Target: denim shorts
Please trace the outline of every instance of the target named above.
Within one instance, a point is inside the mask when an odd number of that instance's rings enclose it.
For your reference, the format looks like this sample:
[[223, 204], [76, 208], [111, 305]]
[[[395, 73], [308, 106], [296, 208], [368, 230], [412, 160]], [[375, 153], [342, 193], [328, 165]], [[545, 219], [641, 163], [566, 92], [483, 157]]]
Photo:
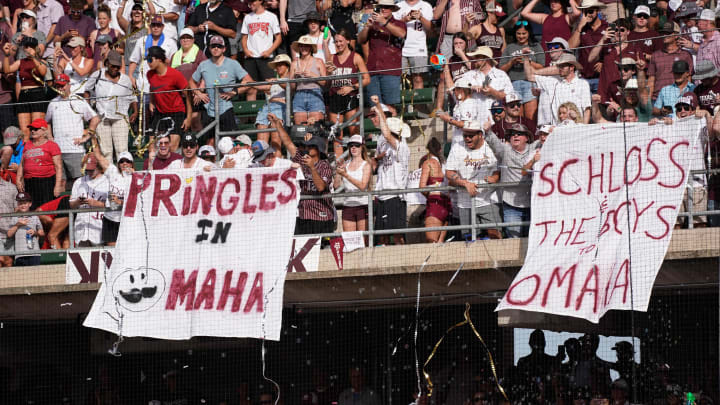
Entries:
[[515, 91], [521, 98], [521, 103], [524, 104], [537, 98], [532, 93], [531, 88], [532, 90], [533, 85], [531, 82], [524, 80], [517, 80], [512, 82], [513, 87]]
[[297, 91], [292, 101], [293, 113], [302, 112], [308, 113], [317, 112], [325, 113], [325, 105], [321, 89], [309, 89], [307, 90], [301, 90]]
[[382, 103], [390, 105], [396, 105], [401, 103], [401, 89], [402, 85], [401, 80], [401, 76], [397, 75], [385, 75], [377, 74], [371, 76], [371, 82], [366, 88], [365, 96], [367, 105], [370, 105], [370, 96], [374, 95], [378, 95]]
[[273, 102], [268, 103], [266, 102], [262, 108], [258, 113], [256, 117], [256, 121], [255, 125], [261, 125], [268, 126], [270, 125], [269, 121], [267, 117], [270, 112], [282, 120], [285, 124], [287, 122], [285, 117], [286, 107], [285, 103]]

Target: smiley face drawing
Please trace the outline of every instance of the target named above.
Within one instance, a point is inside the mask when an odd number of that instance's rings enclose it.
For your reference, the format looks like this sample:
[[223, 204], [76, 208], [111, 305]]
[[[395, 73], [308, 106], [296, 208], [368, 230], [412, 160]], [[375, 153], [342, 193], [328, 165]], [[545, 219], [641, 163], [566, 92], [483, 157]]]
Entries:
[[145, 311], [153, 307], [161, 298], [165, 290], [166, 283], [163, 275], [159, 270], [142, 266], [135, 269], [127, 268], [118, 275], [114, 280], [112, 286], [112, 294], [120, 306], [132, 312], [140, 312]]

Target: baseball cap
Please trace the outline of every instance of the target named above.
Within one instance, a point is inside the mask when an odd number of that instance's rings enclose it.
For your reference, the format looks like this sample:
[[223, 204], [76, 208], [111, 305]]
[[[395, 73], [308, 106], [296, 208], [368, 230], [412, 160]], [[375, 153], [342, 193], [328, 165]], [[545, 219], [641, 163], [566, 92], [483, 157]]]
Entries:
[[[387, 116], [390, 111], [390, 110], [387, 105], [380, 103], [381, 108], [382, 110], [385, 114]], [[372, 109], [371, 109], [367, 116], [370, 117], [375, 115], [375, 111]]]
[[536, 131], [536, 135], [538, 135], [542, 133], [549, 134], [552, 130], [553, 129], [552, 125], [544, 124], [545, 125], [541, 125]]
[[703, 9], [695, 19], [700, 20], [711, 21], [715, 21], [716, 15], [716, 14], [713, 10], [707, 9]]
[[33, 18], [37, 19], [37, 16], [35, 12], [31, 10], [27, 9], [23, 9], [20, 15], [26, 15]]
[[634, 351], [631, 343], [627, 341], [620, 341], [616, 343], [615, 344], [611, 350], [618, 351], [632, 352]]
[[528, 138], [530, 138], [530, 132], [528, 128], [524, 125], [520, 123], [513, 123], [507, 132], [524, 134]]
[[69, 83], [70, 81], [70, 79], [68, 75], [63, 73], [60, 73], [55, 79], [55, 83], [56, 85], [63, 86]]
[[645, 5], [641, 5], [637, 6], [634, 12], [634, 15], [643, 14], [645, 14], [650, 15], [651, 13], [649, 7]]
[[658, 30], [659, 33], [679, 33], [680, 29], [678, 24], [671, 21], [667, 21], [661, 25]]
[[697, 97], [694, 92], [687, 92], [678, 98], [675, 104], [675, 105], [680, 104], [686, 104], [691, 106], [692, 109], [697, 108], [698, 104]]
[[240, 135], [235, 138], [234, 141], [241, 143], [243, 145], [252, 146], [252, 142], [253, 143], [251, 139], [248, 135], [243, 135]]
[[85, 41], [82, 37], [76, 36], [70, 39], [67, 44], [68, 47], [73, 47], [84, 46], [86, 45]]
[[491, 110], [494, 109], [499, 109], [504, 108], [505, 104], [502, 100], [495, 100], [492, 104], [490, 108]]
[[208, 157], [213, 156], [213, 158], [216, 154], [215, 150], [212, 146], [208, 145], [203, 145], [199, 150], [198, 155], [201, 157]]
[[363, 144], [364, 143], [363, 138], [361, 135], [354, 135], [350, 137], [348, 141], [348, 144], [353, 143]]
[[689, 66], [686, 60], [677, 60], [673, 62], [672, 67], [672, 73], [684, 73], [689, 71]]
[[34, 120], [27, 126], [34, 129], [44, 128], [48, 128], [48, 123], [43, 119], [39, 118]]
[[547, 43], [548, 45], [553, 44], [560, 44], [565, 50], [569, 49], [569, 45], [567, 41], [564, 38], [560, 37], [556, 37]]
[[179, 38], [181, 38], [184, 36], [189, 36], [192, 38], [194, 38], [194, 32], [189, 28], [183, 28], [180, 33]]
[[122, 57], [117, 51], [113, 50], [110, 50], [107, 55], [106, 60], [109, 65], [118, 66], [122, 66]]
[[112, 37], [111, 39], [110, 35], [104, 34], [100, 34], [95, 41], [97, 43], [111, 43], [112, 41]]
[[402, 138], [408, 138], [411, 136], [411, 132], [410, 128], [402, 119], [395, 117], [391, 117], [386, 120], [388, 128], [393, 135], [396, 135]]
[[31, 202], [32, 200], [32, 198], [30, 194], [26, 192], [18, 192], [15, 198], [16, 201], [21, 202]]
[[89, 155], [88, 156], [85, 163], [85, 169], [88, 170], [93, 170], [97, 168], [97, 160], [93, 154]]
[[156, 14], [152, 16], [150, 20], [150, 24], [164, 24], [164, 19], [162, 15]]
[[483, 130], [482, 124], [478, 121], [475, 120], [471, 121], [464, 121], [464, 126], [462, 127], [462, 131], [477, 132], [482, 132]]
[[143, 6], [141, 2], [135, 2], [133, 5], [131, 10], [133, 10], [138, 9], [142, 11], [143, 10]]
[[197, 146], [197, 140], [195, 136], [191, 134], [187, 134], [185, 135], [184, 135], [181, 141], [181, 147], [190, 146]]
[[697, 5], [695, 1], [685, 1], [676, 9], [675, 16], [677, 18], [681, 18], [686, 17], [693, 16], [701, 12], [701, 8]]
[[124, 160], [127, 160], [132, 163], [134, 162], [134, 160], [131, 153], [127, 151], [123, 151], [125, 152], [121, 152], [118, 156], [118, 163], [119, 163]]
[[510, 93], [506, 94], [505, 100], [505, 104], [507, 104], [522, 100], [520, 96], [517, 93], [513, 92], [508, 92]]
[[15, 126], [7, 127], [3, 133], [3, 145], [12, 145], [16, 143], [19, 138], [22, 134], [21, 130]]
[[215, 36], [212, 36], [209, 42], [210, 45], [220, 45], [224, 46], [225, 44], [223, 37], [222, 37], [218, 35], [213, 35]]
[[253, 143], [251, 148], [254, 156], [253, 161], [258, 162], [265, 160], [270, 154], [275, 152], [274, 148], [269, 145], [266, 141], [259, 140]]

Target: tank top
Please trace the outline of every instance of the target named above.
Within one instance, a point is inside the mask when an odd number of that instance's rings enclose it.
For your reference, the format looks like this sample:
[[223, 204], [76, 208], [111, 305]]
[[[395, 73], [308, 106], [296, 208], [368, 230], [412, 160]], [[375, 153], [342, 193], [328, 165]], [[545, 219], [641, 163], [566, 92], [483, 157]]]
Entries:
[[[542, 44], [543, 50], [547, 51], [547, 43], [556, 37], [560, 37], [566, 40], [570, 39], [571, 33], [570, 27], [566, 20], [566, 15], [564, 14], [558, 17], [553, 17], [552, 15], [548, 15], [545, 19], [542, 25]], [[549, 67], [550, 57], [549, 53], [545, 53], [546, 58], [545, 65]]]
[[[79, 94], [84, 93], [87, 76], [82, 76], [78, 74], [68, 61], [64, 69], [64, 73], [68, 75], [70, 79], [70, 88], [71, 94]], [[87, 58], [83, 57], [78, 65], [80, 67], [84, 67]]]
[[[100, 52], [99, 46], [96, 45], [93, 51], [93, 59], [95, 63], [95, 68], [98, 70], [99, 63], [102, 61], [101, 50]], [[116, 37], [115, 30], [113, 29], [112, 28], [109, 34], [105, 34], [103, 35], [108, 35], [111, 37], [112, 41], [110, 45], [114, 44], [116, 41]], [[98, 35], [102, 35], [100, 34], [98, 33]]]
[[[441, 176], [433, 176], [433, 175], [438, 173], [433, 173], [433, 167], [429, 166], [430, 170], [430, 174], [427, 181], [427, 185], [428, 187], [433, 186], [439, 186], [443, 185], [445, 178], [442, 174], [442, 165], [439, 160], [436, 156], [431, 155], [430, 158], [436, 160], [441, 167]], [[438, 192], [434, 192], [430, 194], [439, 194]]]
[[[310, 90], [321, 89], [320, 85], [315, 82], [305, 82], [299, 83], [296, 87], [297, 91], [306, 90]], [[308, 70], [317, 75], [320, 75], [320, 72], [317, 59], [313, 57], [308, 68]], [[300, 71], [300, 57], [296, 61], [296, 68]]]
[[[348, 207], [355, 207], [364, 205], [368, 204], [366, 196], [359, 196], [357, 197], [346, 197], [345, 200], [344, 205]], [[362, 181], [363, 173], [363, 169], [367, 162], [363, 161], [359, 168], [353, 171], [348, 169], [347, 172], [348, 176], [359, 181]], [[343, 185], [346, 192], [351, 192], [362, 191], [351, 182], [347, 179], [349, 178], [343, 177]]]
[[449, 69], [451, 76], [454, 81], [463, 74], [467, 72], [468, 70], [466, 65], [461, 58], [454, 54], [450, 59]]
[[502, 55], [503, 37], [501, 34], [500, 30], [497, 26], [495, 33], [491, 33], [482, 23], [481, 26], [481, 33], [476, 42], [478, 46], [485, 46], [490, 47], [493, 53], [493, 57], [496, 58], [500, 57]]
[[[35, 68], [35, 64], [33, 60], [28, 58], [24, 58], [26, 59], [21, 59], [20, 64], [19, 71], [20, 83], [22, 87], [29, 86], [37, 86], [42, 85], [33, 77], [33, 71]], [[39, 76], [36, 72], [34, 76]]]
[[[350, 54], [347, 58], [344, 63], [341, 63], [337, 54], [333, 55], [333, 64], [336, 68], [332, 75], [345, 75], [359, 72], [354, 63], [355, 52], [352, 50]], [[358, 82], [357, 79], [346, 79], [336, 79], [331, 81], [329, 93], [335, 95], [341, 87], [348, 86], [352, 86]], [[354, 91], [348, 95], [356, 95], [358, 91]]]

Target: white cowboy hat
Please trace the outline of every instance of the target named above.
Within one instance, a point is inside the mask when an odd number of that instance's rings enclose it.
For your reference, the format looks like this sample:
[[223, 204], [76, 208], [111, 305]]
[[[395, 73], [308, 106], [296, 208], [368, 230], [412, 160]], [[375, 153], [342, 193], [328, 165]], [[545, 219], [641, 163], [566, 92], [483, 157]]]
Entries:
[[411, 135], [411, 130], [408, 124], [404, 123], [400, 118], [395, 117], [391, 117], [386, 120], [388, 128], [392, 134], [398, 135], [402, 138], [409, 138]]
[[303, 35], [296, 41], [291, 44], [291, 48], [295, 53], [300, 53], [299, 48], [300, 45], [307, 45], [312, 47], [312, 52], [313, 54], [317, 52], [317, 45], [315, 41], [311, 36], [307, 35]]

